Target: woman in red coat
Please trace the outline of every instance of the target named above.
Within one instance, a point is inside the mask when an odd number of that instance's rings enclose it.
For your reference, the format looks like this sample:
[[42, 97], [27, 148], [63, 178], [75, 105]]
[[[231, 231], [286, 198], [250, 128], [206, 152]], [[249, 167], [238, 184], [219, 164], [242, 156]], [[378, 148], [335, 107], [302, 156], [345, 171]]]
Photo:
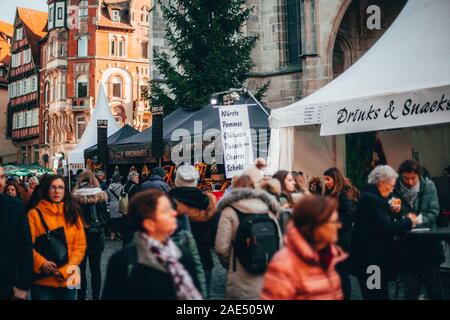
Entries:
[[312, 195], [306, 195], [294, 206], [293, 222], [289, 227], [285, 239], [285, 246], [273, 258], [268, 267], [265, 277], [261, 298], [265, 300], [343, 300], [340, 277], [334, 268], [336, 264], [346, 259], [347, 255], [335, 244], [338, 239], [338, 230], [340, 226], [337, 210], [337, 203], [335, 199]]

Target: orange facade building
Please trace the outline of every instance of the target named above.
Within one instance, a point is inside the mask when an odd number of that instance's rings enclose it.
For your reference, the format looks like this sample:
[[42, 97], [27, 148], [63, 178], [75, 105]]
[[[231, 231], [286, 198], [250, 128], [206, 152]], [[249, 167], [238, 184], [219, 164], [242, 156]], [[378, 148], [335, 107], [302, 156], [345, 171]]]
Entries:
[[11, 56], [8, 73], [9, 93], [9, 99], [7, 125], [7, 136], [10, 138], [17, 149], [19, 163], [27, 164], [40, 162], [40, 145], [39, 141], [40, 129], [39, 125], [42, 118], [40, 112], [39, 91], [40, 50], [39, 40], [46, 35], [47, 13], [24, 8], [17, 8], [14, 24], [14, 33], [10, 50]]
[[17, 159], [16, 153], [16, 149], [10, 141], [6, 139], [7, 123], [7, 109], [9, 101], [8, 88], [8, 82], [7, 75], [11, 56], [10, 51], [10, 46], [12, 41], [14, 30], [13, 25], [2, 21], [0, 21], [0, 164], [14, 163]]
[[57, 162], [67, 157], [68, 152], [73, 149], [83, 133], [95, 105], [95, 101], [100, 81], [105, 85], [111, 109], [118, 123], [122, 125], [128, 124], [139, 130], [143, 130], [151, 125], [151, 116], [147, 102], [141, 98], [141, 93], [148, 86], [149, 72], [148, 46], [149, 40], [149, 0], [48, 0], [48, 34], [40, 41], [42, 67], [40, 75], [41, 93], [41, 104], [43, 112], [41, 143], [44, 147], [41, 151], [48, 156], [50, 163], [56, 166]]

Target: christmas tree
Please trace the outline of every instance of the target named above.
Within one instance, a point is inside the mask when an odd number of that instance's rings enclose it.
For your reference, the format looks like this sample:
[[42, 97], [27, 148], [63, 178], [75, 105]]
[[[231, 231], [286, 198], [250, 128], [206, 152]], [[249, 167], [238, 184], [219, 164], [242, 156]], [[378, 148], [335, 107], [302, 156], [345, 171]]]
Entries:
[[[241, 0], [173, 0], [166, 4], [161, 4], [163, 17], [166, 22], [165, 36], [170, 47], [172, 56], [164, 52], [154, 54], [154, 63], [165, 79], [165, 83], [157, 82], [151, 82], [151, 91], [147, 96], [153, 106], [163, 106], [166, 114], [177, 107], [182, 107], [195, 110], [208, 104], [211, 94], [233, 88], [240, 88], [254, 65], [250, 56], [252, 50], [255, 46], [257, 37], [244, 35], [242, 29], [250, 15], [252, 9], [243, 7]], [[255, 95], [259, 99], [267, 90], [270, 83], [265, 83]], [[176, 64], [169, 62], [173, 56], [176, 60]]]

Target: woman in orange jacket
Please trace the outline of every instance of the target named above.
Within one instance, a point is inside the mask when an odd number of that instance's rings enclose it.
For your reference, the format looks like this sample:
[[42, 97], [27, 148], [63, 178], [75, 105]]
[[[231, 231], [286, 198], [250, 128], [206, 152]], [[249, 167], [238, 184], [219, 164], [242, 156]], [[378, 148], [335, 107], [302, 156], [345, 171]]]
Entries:
[[33, 282], [31, 293], [33, 300], [75, 300], [80, 281], [79, 270], [79, 266], [84, 257], [86, 248], [86, 240], [82, 221], [79, 214], [79, 210], [72, 199], [66, 182], [63, 177], [56, 175], [49, 175], [44, 181], [40, 191], [41, 199], [36, 207], [30, 210], [28, 217], [33, 244], [35, 245], [37, 238], [46, 233], [44, 223], [44, 221], [50, 231], [60, 228], [63, 228], [67, 244], [67, 261], [62, 265], [57, 265], [54, 261], [50, 261], [38, 252], [35, 247], [33, 251], [35, 281]]
[[267, 300], [343, 300], [340, 277], [335, 269], [336, 264], [346, 259], [347, 255], [335, 244], [338, 239], [338, 230], [340, 226], [337, 210], [337, 201], [331, 198], [314, 195], [304, 195], [294, 208], [292, 223], [289, 227], [285, 239], [285, 246], [272, 258], [265, 276], [261, 298]]

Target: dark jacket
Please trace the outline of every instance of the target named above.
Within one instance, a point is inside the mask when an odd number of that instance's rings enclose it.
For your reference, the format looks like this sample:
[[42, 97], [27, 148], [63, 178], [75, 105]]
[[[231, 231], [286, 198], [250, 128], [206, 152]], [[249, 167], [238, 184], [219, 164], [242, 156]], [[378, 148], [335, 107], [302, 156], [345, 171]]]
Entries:
[[412, 225], [411, 219], [395, 216], [390, 210], [387, 198], [382, 197], [377, 187], [373, 185], [366, 187], [358, 203], [355, 214], [355, 220], [350, 249], [350, 255], [349, 262], [350, 273], [356, 276], [366, 275], [368, 266], [374, 265], [379, 266], [384, 278], [393, 279], [397, 270], [397, 261], [398, 251], [396, 250], [398, 245], [395, 237], [411, 229]]
[[354, 218], [355, 213], [356, 209], [356, 201], [350, 199], [345, 190], [342, 190], [338, 197], [339, 205], [338, 212], [339, 216], [342, 226], [339, 230], [339, 236], [338, 245], [346, 251], [350, 249], [351, 236], [353, 228]]
[[135, 195], [141, 191], [142, 191], [142, 188], [140, 184], [136, 184], [135, 182], [131, 181], [127, 181], [123, 189], [123, 192], [128, 194], [128, 198], [130, 202], [134, 196]]
[[166, 193], [168, 192], [170, 188], [169, 186], [164, 180], [161, 176], [157, 175], [151, 175], [147, 181], [142, 185], [142, 190], [155, 189], [157, 189], [162, 191]]
[[[412, 239], [407, 237], [401, 237], [400, 242], [400, 270], [404, 272], [416, 272], [428, 267], [437, 267], [445, 261], [445, 258], [441, 242], [433, 240]], [[423, 218], [423, 223], [417, 226], [417, 228], [425, 228], [436, 229], [436, 221], [439, 215], [439, 201], [434, 183], [430, 180], [425, 178], [421, 178], [419, 193], [412, 207], [409, 204], [402, 196], [400, 189], [400, 179], [398, 179], [395, 191], [395, 196], [400, 198], [402, 201], [401, 215], [405, 215], [411, 213], [421, 214]]]
[[[157, 261], [155, 257], [146, 246], [145, 240], [135, 236], [134, 241], [112, 256], [108, 264], [107, 273], [102, 298], [104, 300], [176, 300], [176, 293], [174, 283], [170, 275]], [[179, 251], [180, 261], [192, 277], [196, 286], [198, 282], [195, 278], [196, 274], [195, 269], [192, 264], [192, 257], [189, 256], [189, 251], [184, 247], [179, 247]]]
[[108, 197], [105, 191], [103, 191], [99, 188], [82, 188], [73, 192], [73, 198], [80, 206], [85, 227], [87, 246], [86, 252], [89, 253], [96, 252], [100, 252], [104, 250], [104, 230], [107, 224], [108, 218], [107, 203]]
[[25, 208], [23, 202], [0, 193], [0, 288], [0, 300], [12, 298], [13, 293], [12, 288], [17, 287], [23, 290], [29, 290], [32, 281], [33, 261], [32, 242]]

